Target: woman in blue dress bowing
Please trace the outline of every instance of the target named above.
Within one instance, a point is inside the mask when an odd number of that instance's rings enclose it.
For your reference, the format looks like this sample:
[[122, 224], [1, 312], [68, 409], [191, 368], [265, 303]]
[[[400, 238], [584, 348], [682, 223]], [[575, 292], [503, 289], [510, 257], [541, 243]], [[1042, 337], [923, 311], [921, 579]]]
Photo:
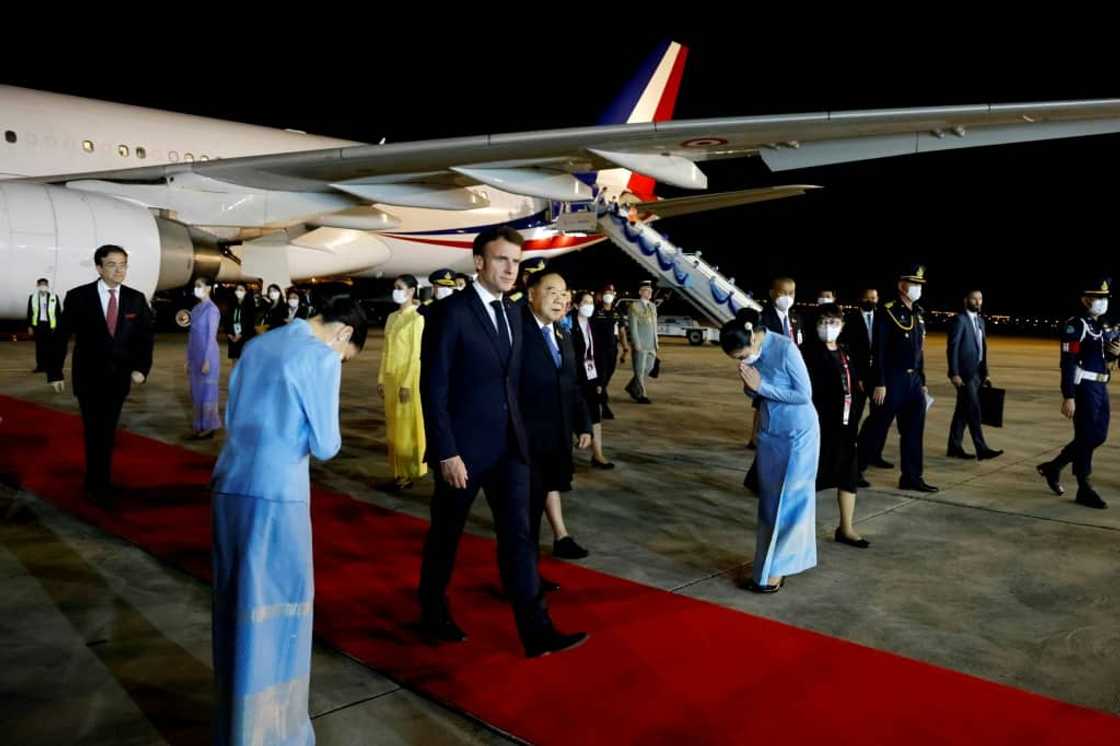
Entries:
[[219, 410], [219, 389], [220, 361], [217, 335], [221, 321], [220, 311], [210, 298], [212, 283], [208, 278], [197, 278], [194, 285], [194, 294], [199, 301], [192, 310], [187, 352], [186, 368], [193, 405], [193, 439], [210, 439], [222, 425]]
[[780, 335], [769, 334], [759, 322], [759, 313], [751, 309], [744, 309], [721, 329], [721, 348], [731, 357], [739, 361], [739, 373], [747, 396], [761, 401], [757, 459], [760, 488], [757, 540], [752, 579], [746, 587], [753, 592], [772, 593], [782, 589], [786, 576], [806, 571], [816, 565], [815, 505], [820, 436], [818, 417], [813, 404], [809, 375], [801, 354], [791, 340]]

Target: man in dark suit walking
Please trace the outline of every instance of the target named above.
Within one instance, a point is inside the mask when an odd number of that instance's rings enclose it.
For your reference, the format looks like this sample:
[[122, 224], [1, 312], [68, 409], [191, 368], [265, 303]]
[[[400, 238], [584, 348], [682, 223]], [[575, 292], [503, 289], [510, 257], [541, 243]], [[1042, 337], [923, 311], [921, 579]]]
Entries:
[[[988, 372], [988, 354], [986, 324], [982, 315], [983, 293], [979, 290], [972, 290], [965, 297], [965, 311], [954, 318], [951, 324], [947, 346], [948, 374], [957, 391], [956, 405], [950, 429], [947, 455], [954, 458], [987, 460], [1002, 455], [1003, 451], [989, 448], [983, 435], [981, 419], [980, 386], [991, 386], [991, 381]], [[963, 447], [963, 436], [966, 423], [974, 444], [976, 454], [968, 454]]]
[[[549, 493], [555, 493], [549, 517], [560, 515], [559, 493], [570, 490], [574, 469], [572, 446], [574, 434], [579, 434], [579, 448], [585, 449], [591, 445], [592, 421], [577, 374], [575, 355], [571, 335], [562, 331], [557, 323], [565, 314], [564, 294], [567, 288], [563, 276], [546, 269], [530, 276], [527, 289], [528, 299], [522, 315], [524, 334], [520, 400], [530, 451], [530, 525], [534, 546], [539, 549], [541, 523]], [[544, 590], [559, 590], [555, 583], [542, 579]], [[566, 537], [567, 544], [579, 549], [571, 537]]]
[[129, 257], [124, 249], [115, 245], [103, 245], [95, 251], [94, 259], [100, 280], [68, 291], [63, 306], [63, 316], [47, 375], [49, 384], [60, 394], [64, 389], [63, 367], [70, 337], [75, 338], [72, 366], [72, 386], [79, 403], [83, 420], [86, 461], [85, 488], [92, 498], [102, 500], [111, 495], [110, 473], [117, 426], [123, 404], [133, 384], [144, 384], [150, 371], [154, 341], [154, 317], [142, 292], [124, 286]]
[[[878, 312], [878, 291], [874, 288], [865, 288], [861, 293], [858, 308], [851, 311], [847, 316], [840, 339], [850, 352], [858, 390], [864, 395], [856, 398], [852, 414], [852, 418], [858, 428], [863, 417], [866, 405], [874, 386], [872, 378], [874, 335]], [[860, 474], [857, 483], [860, 488], [871, 487], [870, 483]]]
[[431, 526], [425, 544], [419, 591], [424, 632], [431, 640], [462, 643], [467, 636], [452, 619], [446, 591], [451, 579], [458, 545], [472, 504], [480, 488], [484, 490], [494, 518], [501, 575], [507, 596], [512, 598], [516, 623], [526, 653], [530, 658], [571, 648], [585, 641], [586, 634], [561, 635], [554, 629], [542, 596], [530, 526], [528, 444], [518, 402], [523, 342], [522, 308], [505, 298], [517, 279], [523, 237], [510, 227], [482, 231], [474, 240], [474, 259], [478, 277], [473, 286], [438, 303], [422, 345], [421, 390], [427, 438], [427, 459], [434, 473], [436, 486], [431, 507]]

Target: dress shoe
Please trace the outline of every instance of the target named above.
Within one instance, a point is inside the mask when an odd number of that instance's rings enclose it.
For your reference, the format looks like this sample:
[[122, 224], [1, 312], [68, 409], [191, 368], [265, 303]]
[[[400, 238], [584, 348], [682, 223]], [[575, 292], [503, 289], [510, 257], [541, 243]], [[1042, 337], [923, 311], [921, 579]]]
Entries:
[[1095, 491], [1090, 487], [1086, 485], [1079, 488], [1075, 501], [1078, 504], [1087, 507], [1097, 509], [1106, 509], [1107, 505]]
[[752, 579], [747, 582], [746, 589], [754, 593], [765, 594], [771, 594], [780, 591], [784, 586], [785, 580], [784, 576], [781, 581], [775, 585], [763, 585], [759, 584]]
[[554, 542], [553, 551], [553, 556], [562, 559], [576, 560], [583, 559], [589, 556], [589, 552], [569, 536]]
[[976, 458], [981, 461], [993, 459], [1000, 456], [1005, 452], [1002, 450], [989, 449], [978, 452]]
[[580, 646], [589, 639], [589, 635], [585, 633], [561, 634], [556, 629], [549, 625], [536, 632], [524, 643], [525, 653], [528, 658], [536, 658], [573, 649]]
[[602, 462], [592, 459], [590, 463], [592, 468], [604, 470], [610, 470], [615, 468], [615, 464], [612, 462]]
[[868, 548], [870, 544], [867, 540], [863, 539], [856, 540], [845, 536], [838, 528], [834, 535], [835, 541], [853, 547], [864, 549]]
[[916, 479], [910, 479], [902, 478], [899, 483], [899, 488], [904, 490], [921, 492], [926, 493], [935, 493], [939, 492], [939, 488], [930, 485], [920, 478]]
[[971, 460], [977, 458], [977, 456], [966, 452], [961, 448], [949, 448], [947, 452], [947, 457], [965, 460]]
[[613, 412], [607, 404], [601, 404], [601, 415], [602, 419], [609, 420], [614, 420], [615, 416]]
[[648, 397], [642, 396], [635, 401], [640, 404], [652, 404], [652, 402]]
[[467, 635], [454, 621], [449, 614], [445, 614], [441, 617], [423, 619], [420, 626], [423, 635], [432, 642], [460, 643], [467, 640]]
[[894, 469], [894, 464], [886, 461], [881, 457], [871, 460], [868, 465], [873, 466], [882, 469]]
[[1046, 462], [1037, 466], [1036, 470], [1040, 476], [1044, 478], [1049, 488], [1058, 496], [1064, 496], [1064, 488], [1060, 481], [1060, 471], [1053, 466], [1051, 462]]

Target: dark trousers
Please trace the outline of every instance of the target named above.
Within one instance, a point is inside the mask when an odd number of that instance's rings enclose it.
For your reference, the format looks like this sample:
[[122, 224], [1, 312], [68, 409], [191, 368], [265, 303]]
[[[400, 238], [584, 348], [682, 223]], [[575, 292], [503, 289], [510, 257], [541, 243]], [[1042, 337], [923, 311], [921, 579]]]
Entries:
[[871, 413], [860, 434], [859, 449], [859, 464], [861, 472], [877, 455], [881, 455], [892, 422], [897, 418], [901, 452], [901, 474], [904, 479], [914, 480], [921, 479], [923, 472], [923, 441], [926, 407], [921, 378], [917, 373], [908, 373], [892, 374], [886, 383], [887, 393], [883, 406], [872, 406]]
[[98, 490], [108, 488], [110, 484], [111, 465], [116, 433], [123, 404], [127, 394], [105, 394], [78, 397], [83, 422], [86, 463], [85, 486], [87, 490]]
[[529, 501], [530, 481], [528, 464], [508, 453], [485, 470], [467, 470], [470, 478], [466, 490], [454, 489], [442, 479], [438, 464], [434, 467], [436, 487], [431, 506], [431, 524], [424, 547], [419, 593], [424, 616], [437, 619], [448, 611], [446, 590], [451, 580], [458, 547], [472, 505], [480, 488], [484, 491], [491, 510], [496, 530], [499, 569], [506, 594], [512, 599], [519, 631], [524, 635], [526, 631], [547, 624], [547, 613], [541, 598], [537, 565], [537, 547], [532, 538]]
[[1052, 463], [1060, 470], [1069, 464], [1073, 463], [1073, 471], [1080, 484], [1086, 485], [1092, 472], [1092, 458], [1094, 450], [1104, 444], [1107, 439], [1110, 420], [1110, 402], [1106, 383], [1083, 380], [1077, 387], [1075, 397], [1074, 440], [1067, 445]]
[[957, 389], [956, 405], [950, 428], [948, 446], [949, 451], [963, 450], [963, 437], [966, 424], [976, 451], [980, 453], [988, 449], [982, 430], [980, 398], [979, 394], [982, 383], [979, 375], [975, 375]]
[[40, 322], [34, 329], [36, 371], [44, 371], [48, 369], [51, 351], [54, 344], [55, 332], [51, 328], [49, 322]]

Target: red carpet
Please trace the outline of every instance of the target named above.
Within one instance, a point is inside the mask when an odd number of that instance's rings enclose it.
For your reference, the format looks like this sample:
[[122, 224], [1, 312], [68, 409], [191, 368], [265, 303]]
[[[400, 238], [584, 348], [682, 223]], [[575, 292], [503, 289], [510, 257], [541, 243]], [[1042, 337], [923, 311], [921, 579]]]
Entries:
[[[320, 638], [396, 680], [529, 741], [540, 744], [725, 744], [729, 743], [992, 744], [1120, 744], [1119, 718], [562, 563], [548, 562], [547, 574], [565, 586], [552, 603], [562, 626], [590, 630], [592, 641], [572, 653], [531, 661], [521, 658], [509, 609], [494, 596], [496, 576], [494, 542], [470, 536], [464, 538], [452, 594], [457, 619], [472, 637], [465, 645], [434, 648], [421, 644], [410, 628], [417, 615], [414, 594], [425, 522], [317, 488], [312, 499], [317, 590], [316, 631]], [[112, 514], [89, 505], [80, 497], [83, 463], [80, 419], [18, 400], [0, 396], [0, 477], [202, 578], [208, 578], [210, 530], [207, 484], [212, 464], [208, 457], [122, 431], [113, 474], [125, 490]]]

